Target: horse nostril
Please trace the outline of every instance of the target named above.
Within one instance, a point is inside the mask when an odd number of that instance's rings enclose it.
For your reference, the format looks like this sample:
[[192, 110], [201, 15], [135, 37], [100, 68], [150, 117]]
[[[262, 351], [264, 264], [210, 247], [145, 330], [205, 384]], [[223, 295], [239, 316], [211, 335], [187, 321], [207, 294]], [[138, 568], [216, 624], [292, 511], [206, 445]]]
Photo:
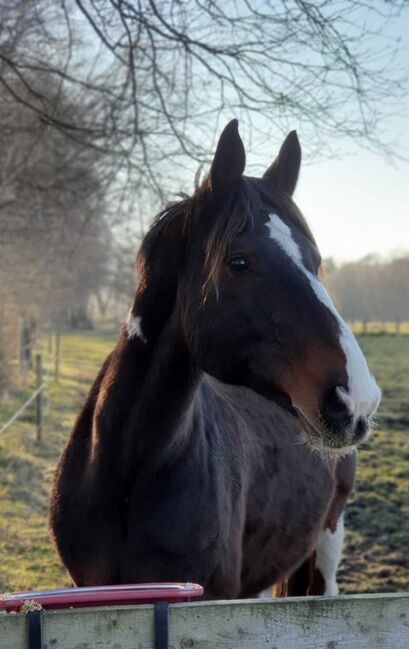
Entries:
[[335, 389], [336, 394], [339, 400], [343, 402], [351, 414], [355, 412], [355, 406], [354, 401], [350, 395], [349, 394], [347, 389], [343, 386], [337, 386]]
[[322, 399], [321, 400], [321, 414], [327, 426], [334, 431], [342, 431], [351, 424], [353, 417], [348, 404], [345, 399], [341, 398], [340, 391], [345, 393], [345, 389], [340, 386], [336, 386], [327, 390]]
[[364, 439], [368, 431], [368, 421], [363, 417], [359, 417], [356, 423], [355, 428], [353, 434], [353, 442], [356, 443]]

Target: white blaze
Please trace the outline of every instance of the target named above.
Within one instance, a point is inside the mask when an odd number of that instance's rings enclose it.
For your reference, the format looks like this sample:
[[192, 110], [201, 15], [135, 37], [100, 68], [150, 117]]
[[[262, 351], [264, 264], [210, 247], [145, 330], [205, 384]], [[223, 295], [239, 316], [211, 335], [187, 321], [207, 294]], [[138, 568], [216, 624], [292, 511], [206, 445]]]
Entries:
[[374, 413], [379, 405], [381, 394], [374, 378], [370, 373], [365, 359], [354, 336], [336, 309], [328, 293], [318, 277], [311, 272], [305, 267], [300, 249], [293, 237], [290, 229], [277, 214], [271, 214], [267, 223], [271, 238], [275, 241], [306, 277], [318, 299], [330, 310], [337, 320], [340, 330], [340, 343], [346, 358], [346, 369], [348, 377], [348, 392], [338, 387], [337, 392], [338, 396], [349, 409], [355, 421], [361, 416], [366, 417]]

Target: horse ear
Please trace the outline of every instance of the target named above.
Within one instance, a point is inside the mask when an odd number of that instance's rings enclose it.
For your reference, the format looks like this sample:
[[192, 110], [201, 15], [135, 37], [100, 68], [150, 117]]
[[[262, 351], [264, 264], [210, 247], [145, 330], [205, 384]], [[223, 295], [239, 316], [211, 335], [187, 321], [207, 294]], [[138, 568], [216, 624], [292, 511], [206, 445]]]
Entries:
[[295, 189], [299, 173], [301, 161], [301, 149], [296, 130], [289, 132], [286, 138], [280, 149], [278, 156], [264, 174], [263, 178], [269, 180], [272, 184], [276, 185], [291, 196]]
[[224, 129], [219, 139], [215, 155], [211, 166], [210, 175], [210, 185], [212, 193], [216, 198], [223, 197], [226, 191], [230, 189], [241, 179], [245, 166], [245, 153], [243, 144], [238, 131], [238, 120], [233, 118]]

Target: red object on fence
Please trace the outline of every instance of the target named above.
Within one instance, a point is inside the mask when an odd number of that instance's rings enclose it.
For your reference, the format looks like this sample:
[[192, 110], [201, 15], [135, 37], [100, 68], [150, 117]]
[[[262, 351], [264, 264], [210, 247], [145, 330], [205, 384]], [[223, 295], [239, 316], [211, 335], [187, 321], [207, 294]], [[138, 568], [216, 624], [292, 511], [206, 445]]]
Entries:
[[143, 604], [162, 602], [174, 603], [179, 602], [188, 602], [192, 598], [203, 596], [203, 587], [197, 584], [185, 583], [147, 583], [145, 584], [134, 584], [114, 586], [104, 586], [20, 592], [0, 595], [0, 609], [10, 612], [19, 610], [28, 600], [40, 604], [42, 608], [47, 609], [73, 608], [99, 606]]

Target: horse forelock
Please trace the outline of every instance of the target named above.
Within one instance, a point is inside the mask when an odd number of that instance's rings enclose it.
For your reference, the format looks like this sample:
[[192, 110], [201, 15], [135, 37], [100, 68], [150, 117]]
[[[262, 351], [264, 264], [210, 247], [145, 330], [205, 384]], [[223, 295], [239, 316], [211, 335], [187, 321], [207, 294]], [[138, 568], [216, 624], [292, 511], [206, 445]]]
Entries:
[[218, 209], [216, 218], [212, 219], [211, 227], [205, 245], [205, 260], [206, 278], [203, 289], [205, 296], [211, 284], [218, 293], [219, 280], [223, 265], [234, 240], [240, 234], [253, 228], [261, 206], [259, 195], [244, 177]]
[[157, 215], [142, 243], [136, 262], [140, 289], [146, 282], [146, 261], [152, 256], [155, 243], [159, 238], [175, 243], [181, 243], [181, 238], [189, 243], [190, 234], [194, 229], [203, 239], [205, 279], [203, 285], [204, 298], [211, 286], [218, 292], [220, 275], [226, 258], [235, 238], [243, 232], [250, 231], [257, 225], [259, 217], [267, 216], [271, 210], [277, 211], [290, 225], [300, 231], [316, 247], [315, 240], [302, 213], [289, 196], [279, 189], [259, 179], [243, 177], [239, 183], [231, 189], [222, 202], [214, 206], [206, 183], [198, 188], [192, 196], [182, 195], [181, 200], [168, 205]]

